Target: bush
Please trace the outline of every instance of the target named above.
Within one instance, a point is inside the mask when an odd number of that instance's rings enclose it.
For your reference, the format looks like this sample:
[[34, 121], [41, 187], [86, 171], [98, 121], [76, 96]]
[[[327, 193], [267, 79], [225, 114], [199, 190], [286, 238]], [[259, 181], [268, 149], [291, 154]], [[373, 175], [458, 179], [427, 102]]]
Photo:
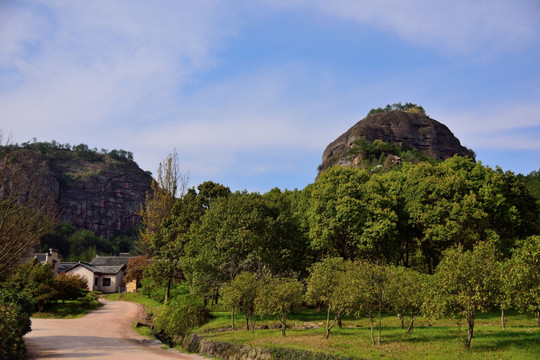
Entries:
[[87, 283], [86, 279], [79, 275], [74, 275], [61, 273], [54, 279], [54, 283], [57, 291], [57, 299], [63, 302], [66, 300], [74, 300], [85, 296], [88, 291]]
[[181, 343], [182, 339], [191, 332], [191, 330], [208, 322], [211, 317], [210, 312], [201, 300], [191, 295], [182, 295], [172, 300], [162, 308], [154, 320], [154, 330], [159, 333], [161, 338], [172, 345], [177, 343]]
[[31, 322], [30, 318], [31, 314], [35, 308], [35, 303], [31, 297], [23, 292], [16, 292], [12, 290], [4, 289], [0, 289], [0, 360], [9, 359], [24, 359], [25, 351], [23, 336], [27, 333], [31, 331]]

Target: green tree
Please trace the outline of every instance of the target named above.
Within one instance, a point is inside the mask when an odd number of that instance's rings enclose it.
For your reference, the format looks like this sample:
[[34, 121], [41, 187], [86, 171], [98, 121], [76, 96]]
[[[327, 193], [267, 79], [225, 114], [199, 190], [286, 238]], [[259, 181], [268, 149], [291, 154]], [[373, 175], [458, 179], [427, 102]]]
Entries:
[[59, 295], [58, 290], [56, 289], [54, 277], [51, 264], [46, 264], [42, 265], [39, 261], [35, 260], [20, 265], [17, 269], [10, 277], [7, 283], [9, 288], [13, 289], [16, 291], [28, 293], [36, 302], [38, 306], [38, 309], [41, 313], [49, 302], [57, 300]]
[[278, 209], [280, 205], [256, 193], [238, 192], [215, 200], [198, 223], [193, 224], [189, 241], [185, 248], [186, 254], [183, 260], [188, 281], [200, 293], [208, 297], [222, 284], [230, 281], [243, 271], [253, 272], [260, 275], [269, 271], [275, 275], [286, 275], [298, 268], [296, 256], [301, 257], [294, 229], [294, 219]]
[[235, 311], [245, 314], [246, 324], [246, 330], [250, 330], [254, 333], [255, 317], [255, 302], [260, 284], [256, 274], [244, 272], [235, 277], [231, 282], [222, 286], [223, 300], [224, 306], [231, 309], [231, 315], [232, 327], [234, 330], [234, 321]]
[[358, 256], [359, 248], [362, 244], [361, 237], [367, 217], [367, 204], [364, 200], [365, 196], [362, 185], [370, 179], [366, 171], [345, 167], [335, 166], [328, 169], [320, 175], [317, 181], [310, 189], [310, 206], [308, 210], [309, 230], [309, 236], [311, 240], [311, 247], [323, 256], [340, 256], [346, 259], [353, 259]]
[[271, 278], [261, 285], [255, 303], [255, 310], [262, 316], [267, 314], [272, 315], [277, 315], [280, 321], [282, 330], [282, 336], [286, 336], [287, 318], [294, 309], [302, 304], [304, 290], [304, 286], [297, 279], [287, 278]]
[[[351, 283], [348, 278], [350, 274], [351, 262], [347, 261], [340, 257], [323, 258], [323, 260], [312, 265], [307, 283], [306, 300], [314, 304], [327, 307], [327, 316], [324, 337], [328, 338], [331, 330], [335, 324], [340, 322], [343, 315], [349, 310], [350, 305], [349, 298], [344, 295], [352, 290], [349, 286]], [[330, 313], [334, 314], [333, 321], [330, 322]]]
[[464, 346], [469, 349], [474, 333], [474, 328], [476, 313], [488, 311], [496, 296], [498, 287], [497, 278], [496, 248], [492, 242], [483, 242], [476, 245], [473, 250], [464, 251], [462, 247], [445, 250], [443, 259], [437, 268], [433, 278], [434, 282], [424, 304], [424, 309], [428, 315], [437, 316], [445, 314], [464, 317], [467, 323], [468, 335]]
[[536, 324], [539, 325], [540, 313], [540, 236], [536, 235], [527, 238], [519, 243], [512, 257], [512, 275], [515, 281], [514, 290], [514, 295], [515, 305], [522, 311], [529, 311], [535, 313]]
[[363, 316], [368, 316], [370, 323], [372, 344], [375, 345], [374, 330], [374, 323], [376, 315], [378, 320], [378, 339], [377, 344], [381, 344], [382, 319], [382, 314], [389, 300], [389, 294], [388, 271], [387, 267], [369, 262], [363, 261], [359, 261], [354, 263], [353, 269], [349, 276], [350, 286], [356, 290], [350, 293], [352, 305], [350, 309], [351, 313], [358, 317]]
[[411, 332], [414, 327], [414, 322], [416, 317], [420, 312], [425, 299], [425, 289], [427, 286], [427, 275], [418, 272], [412, 269], [399, 266], [401, 267], [392, 267], [388, 268], [388, 290], [387, 295], [391, 308], [401, 315], [401, 327], [404, 328], [404, 316], [408, 314], [410, 319], [407, 332]]

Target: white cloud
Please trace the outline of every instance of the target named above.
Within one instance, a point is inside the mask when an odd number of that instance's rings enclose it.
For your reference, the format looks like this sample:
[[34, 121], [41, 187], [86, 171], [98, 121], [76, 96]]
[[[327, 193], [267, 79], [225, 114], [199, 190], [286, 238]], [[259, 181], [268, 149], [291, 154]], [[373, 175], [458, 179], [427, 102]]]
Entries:
[[4, 17], [10, 21], [0, 23], [1, 40], [5, 46], [0, 54], [0, 75], [10, 79], [9, 84], [0, 85], [0, 112], [1, 126], [7, 128], [15, 134], [31, 132], [47, 136], [69, 131], [84, 137], [90, 127], [97, 125], [107, 126], [128, 119], [134, 124], [161, 118], [163, 109], [178, 100], [179, 91], [194, 74], [211, 66], [214, 61], [213, 54], [220, 46], [221, 41], [234, 32], [234, 25], [229, 26], [231, 22], [227, 8], [214, 1], [208, 2], [115, 2], [103, 1], [81, 2], [47, 1], [27, 5], [4, 7]]
[[474, 54], [483, 57], [519, 49], [533, 42], [537, 42], [540, 35], [540, 3], [534, 0], [511, 2], [503, 0], [460, 0], [444, 1], [422, 0], [386, 0], [368, 1], [346, 0], [260, 0], [272, 6], [307, 11], [317, 11], [330, 16], [378, 27], [379, 29], [396, 33], [403, 39], [411, 43], [455, 54]]
[[529, 103], [514, 103], [488, 104], [463, 112], [440, 114], [441, 119], [445, 118], [445, 122], [466, 147], [474, 148], [511, 149], [540, 149], [540, 141], [538, 137], [540, 130], [540, 106], [537, 101]]

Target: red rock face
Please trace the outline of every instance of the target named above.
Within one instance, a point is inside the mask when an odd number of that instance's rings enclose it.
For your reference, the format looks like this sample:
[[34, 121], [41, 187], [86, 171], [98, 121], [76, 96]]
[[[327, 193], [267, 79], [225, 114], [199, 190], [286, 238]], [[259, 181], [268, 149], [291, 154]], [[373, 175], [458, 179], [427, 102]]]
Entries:
[[355, 140], [362, 137], [370, 141], [379, 140], [398, 144], [407, 143], [432, 158], [442, 160], [452, 157], [456, 154], [474, 158], [472, 151], [461, 145], [459, 141], [445, 125], [422, 114], [400, 111], [390, 111], [368, 117], [360, 121], [326, 147], [322, 159], [321, 171], [335, 164], [351, 165], [348, 156], [348, 150], [353, 144]]
[[144, 203], [146, 192], [150, 191], [151, 177], [143, 171], [134, 163], [124, 163], [110, 166], [104, 169], [97, 175], [82, 178], [61, 189], [59, 202], [62, 208], [62, 221], [70, 223], [78, 228], [90, 230], [97, 234], [105, 236], [112, 236], [118, 232], [133, 228], [139, 223], [139, 218], [136, 213], [140, 210], [140, 206]]
[[82, 159], [70, 153], [63, 157], [43, 156], [33, 151], [21, 150], [19, 156], [22, 161], [30, 161], [34, 172], [39, 173], [43, 196], [51, 197], [56, 201], [62, 222], [70, 223], [79, 229], [86, 229], [92, 231], [100, 236], [110, 237], [119, 232], [134, 228], [140, 220], [137, 214], [145, 200], [146, 193], [151, 191], [152, 176], [140, 169], [134, 161], [122, 161], [114, 160], [105, 155], [99, 155], [90, 161]]

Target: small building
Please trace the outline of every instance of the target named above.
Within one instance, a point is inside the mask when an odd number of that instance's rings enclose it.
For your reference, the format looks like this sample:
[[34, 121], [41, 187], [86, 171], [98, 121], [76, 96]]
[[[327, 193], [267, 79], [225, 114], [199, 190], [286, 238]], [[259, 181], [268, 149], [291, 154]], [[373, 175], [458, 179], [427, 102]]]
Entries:
[[100, 291], [104, 293], [126, 292], [126, 288], [123, 279], [126, 274], [126, 270], [130, 257], [128, 254], [121, 254], [121, 256], [96, 256], [90, 263], [79, 262], [70, 267], [62, 265], [63, 272], [69, 274], [77, 274], [87, 279], [89, 291]]
[[42, 265], [50, 263], [55, 277], [58, 274], [59, 270], [60, 258], [58, 250], [50, 248], [48, 252], [44, 253], [36, 253], [34, 254], [34, 258], [38, 260]]

